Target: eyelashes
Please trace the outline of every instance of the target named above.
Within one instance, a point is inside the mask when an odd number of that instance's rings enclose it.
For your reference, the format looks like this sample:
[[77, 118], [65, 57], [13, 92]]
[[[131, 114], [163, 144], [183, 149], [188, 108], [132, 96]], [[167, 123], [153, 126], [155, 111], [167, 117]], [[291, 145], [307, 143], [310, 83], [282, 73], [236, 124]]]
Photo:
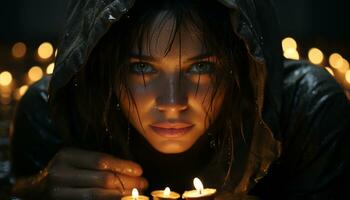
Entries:
[[[202, 62], [197, 62], [190, 65], [185, 71], [186, 74], [191, 75], [199, 75], [212, 74], [215, 70], [216, 64], [212, 62], [204, 61], [200, 61]], [[139, 75], [149, 75], [157, 73], [158, 71], [152, 64], [144, 62], [136, 62], [130, 64], [129, 69], [131, 73]]]
[[188, 70], [187, 71], [188, 73], [195, 74], [209, 74], [213, 73], [215, 68], [215, 64], [211, 62], [200, 62], [192, 64]]
[[138, 62], [136, 63], [131, 63], [129, 68], [132, 73], [141, 75], [148, 74], [153, 74], [157, 72], [157, 70], [150, 64], [143, 62]]

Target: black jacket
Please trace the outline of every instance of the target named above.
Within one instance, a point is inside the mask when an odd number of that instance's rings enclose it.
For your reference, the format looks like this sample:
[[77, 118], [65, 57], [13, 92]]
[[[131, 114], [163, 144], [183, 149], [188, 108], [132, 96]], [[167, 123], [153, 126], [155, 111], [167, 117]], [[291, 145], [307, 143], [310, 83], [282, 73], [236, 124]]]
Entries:
[[[228, 192], [238, 194], [249, 194], [266, 199], [276, 198], [291, 199], [346, 199], [346, 185], [342, 181], [348, 180], [350, 165], [350, 137], [350, 105], [346, 98], [342, 89], [330, 75], [323, 69], [305, 62], [297, 61], [287, 61], [283, 63], [281, 54], [280, 39], [277, 29], [277, 24], [270, 1], [238, 0], [220, 0], [232, 10], [232, 25], [235, 31], [246, 43], [257, 71], [262, 70], [267, 71], [268, 77], [257, 77], [255, 92], [261, 120], [256, 131], [251, 136], [250, 147], [238, 148], [238, 154], [244, 155], [245, 163], [234, 162], [233, 167], [237, 175], [232, 178], [232, 188], [225, 188]], [[64, 125], [51, 122], [48, 100], [54, 103], [57, 94], [85, 64], [89, 54], [101, 37], [107, 32], [111, 25], [129, 10], [135, 2], [128, 0], [85, 0], [83, 1], [72, 1], [68, 8], [69, 12], [66, 30], [60, 46], [55, 70], [52, 77], [46, 77], [32, 86], [19, 103], [14, 121], [11, 144], [13, 157], [13, 172], [18, 177], [34, 174], [46, 166], [48, 162], [63, 145], [62, 129], [69, 133], [73, 129], [68, 119]]]

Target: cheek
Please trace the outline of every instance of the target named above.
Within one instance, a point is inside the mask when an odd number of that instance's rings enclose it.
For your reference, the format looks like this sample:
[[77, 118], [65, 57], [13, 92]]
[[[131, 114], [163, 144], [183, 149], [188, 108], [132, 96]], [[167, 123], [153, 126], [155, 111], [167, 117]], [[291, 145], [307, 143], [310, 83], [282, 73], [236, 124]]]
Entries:
[[207, 128], [210, 124], [218, 115], [220, 113], [224, 98], [225, 94], [225, 90], [223, 86], [220, 86], [217, 88], [214, 87], [210, 80], [208, 80], [207, 83], [203, 82], [202, 83], [193, 85], [190, 91], [189, 96], [189, 103], [193, 109], [195, 109], [197, 113], [200, 113], [201, 119], [201, 120], [205, 122], [205, 128]]
[[147, 118], [145, 116], [152, 107], [153, 106], [154, 98], [154, 92], [153, 92], [142, 84], [137, 83], [133, 82], [132, 84], [129, 84], [129, 92], [125, 89], [122, 90], [120, 96], [118, 96], [119, 102], [122, 110], [125, 116], [129, 118], [130, 122], [136, 127], [142, 126], [140, 124], [140, 119], [142, 122], [146, 122]]

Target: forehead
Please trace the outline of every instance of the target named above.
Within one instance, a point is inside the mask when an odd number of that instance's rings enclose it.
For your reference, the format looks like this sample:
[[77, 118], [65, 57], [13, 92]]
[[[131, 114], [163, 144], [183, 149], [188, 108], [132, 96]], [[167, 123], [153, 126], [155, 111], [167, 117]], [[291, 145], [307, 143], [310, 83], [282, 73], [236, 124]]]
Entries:
[[183, 58], [197, 55], [203, 53], [207, 52], [206, 45], [203, 44], [202, 35], [196, 26], [195, 27], [191, 21], [185, 20], [178, 24], [175, 17], [165, 11], [158, 14], [154, 19], [150, 25], [144, 29], [139, 40], [141, 41], [133, 41], [135, 42], [132, 49], [132, 54], [139, 54], [150, 55], [154, 57], [180, 57], [180, 53]]

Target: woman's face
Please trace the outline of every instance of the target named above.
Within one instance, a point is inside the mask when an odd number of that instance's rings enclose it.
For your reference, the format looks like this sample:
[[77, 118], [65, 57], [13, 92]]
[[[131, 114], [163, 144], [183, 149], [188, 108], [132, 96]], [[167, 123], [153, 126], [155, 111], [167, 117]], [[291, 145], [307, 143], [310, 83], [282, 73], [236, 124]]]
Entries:
[[[156, 18], [150, 28], [151, 37], [144, 39], [141, 50], [135, 44], [129, 58], [130, 68], [128, 75], [127, 89], [129, 87], [130, 97], [124, 89], [119, 96], [121, 108], [132, 124], [157, 151], [164, 153], [180, 153], [189, 149], [205, 132], [210, 125], [210, 121], [215, 120], [221, 108], [225, 92], [222, 85], [214, 86], [215, 77], [214, 73], [218, 65], [216, 56], [207, 50], [198, 38], [194, 31], [184, 28], [177, 34], [169, 52], [165, 53], [169, 47], [169, 40], [173, 39], [172, 30], [174, 23], [174, 19], [170, 18], [164, 21], [164, 16], [161, 12]], [[214, 96], [215, 89], [217, 91]]]

